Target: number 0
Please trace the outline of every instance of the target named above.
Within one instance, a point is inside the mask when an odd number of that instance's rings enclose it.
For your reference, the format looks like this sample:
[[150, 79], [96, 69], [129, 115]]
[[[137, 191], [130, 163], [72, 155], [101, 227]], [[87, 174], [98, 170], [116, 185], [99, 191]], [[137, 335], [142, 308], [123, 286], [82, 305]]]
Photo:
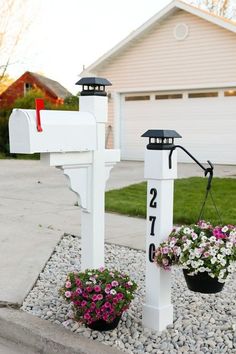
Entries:
[[155, 250], [155, 244], [151, 243], [149, 246], [149, 260], [150, 262], [154, 262]]

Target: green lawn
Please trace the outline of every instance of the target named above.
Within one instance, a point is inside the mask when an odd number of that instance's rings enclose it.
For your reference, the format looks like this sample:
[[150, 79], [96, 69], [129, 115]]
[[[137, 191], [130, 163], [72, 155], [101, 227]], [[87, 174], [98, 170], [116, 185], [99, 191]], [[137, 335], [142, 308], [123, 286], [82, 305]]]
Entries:
[[[174, 224], [189, 224], [197, 221], [202, 203], [204, 198], [207, 182], [207, 178], [195, 177], [182, 179], [175, 180], [174, 207]], [[127, 215], [145, 218], [146, 216], [146, 182], [133, 185], [117, 190], [106, 192], [106, 211], [114, 212]], [[236, 179], [224, 178], [214, 178], [212, 184], [212, 194], [222, 218], [222, 222], [226, 224], [236, 224]], [[220, 223], [209, 195], [204, 214], [204, 219], [209, 220], [214, 224], [218, 224]]]
[[27, 160], [39, 160], [40, 158], [40, 154], [37, 153], [33, 154], [16, 154], [6, 155], [5, 153], [1, 153], [0, 151], [0, 159], [10, 159]]

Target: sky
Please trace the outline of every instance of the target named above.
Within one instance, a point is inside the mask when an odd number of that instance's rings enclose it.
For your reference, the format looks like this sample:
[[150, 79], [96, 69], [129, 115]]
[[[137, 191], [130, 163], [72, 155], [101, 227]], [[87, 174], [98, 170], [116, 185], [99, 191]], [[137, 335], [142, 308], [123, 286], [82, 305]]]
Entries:
[[75, 82], [79, 80], [79, 76], [84, 66], [87, 67], [154, 15], [171, 2], [171, 0], [76, 0], [31, 0], [30, 3], [33, 7], [30, 12], [30, 24], [17, 51], [17, 55], [8, 69], [8, 74], [16, 79], [26, 71], [38, 72], [46, 76], [59, 82], [74, 94], [79, 91], [79, 87], [75, 86]]

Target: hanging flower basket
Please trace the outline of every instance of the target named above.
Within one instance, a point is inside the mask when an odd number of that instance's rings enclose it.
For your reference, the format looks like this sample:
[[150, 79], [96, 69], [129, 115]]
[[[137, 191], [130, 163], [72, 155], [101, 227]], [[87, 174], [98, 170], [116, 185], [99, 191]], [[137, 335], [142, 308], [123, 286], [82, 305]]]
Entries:
[[69, 273], [64, 286], [60, 290], [61, 294], [67, 302], [71, 303], [74, 311], [74, 319], [84, 324], [88, 327], [95, 330], [104, 331], [111, 330], [117, 327], [123, 312], [127, 310], [134, 296], [134, 292], [138, 285], [130, 279], [129, 276], [116, 270], [111, 270], [103, 268], [99, 269], [88, 269], [83, 272], [77, 273]]
[[196, 224], [174, 228], [166, 241], [162, 242], [156, 250], [155, 259], [156, 264], [166, 270], [170, 270], [172, 266], [176, 265], [184, 268], [184, 274], [187, 285], [190, 290], [205, 293], [215, 293], [221, 291], [226, 280], [229, 274], [235, 270], [236, 252], [236, 226], [232, 225], [218, 226], [213, 227], [209, 222], [201, 221]]

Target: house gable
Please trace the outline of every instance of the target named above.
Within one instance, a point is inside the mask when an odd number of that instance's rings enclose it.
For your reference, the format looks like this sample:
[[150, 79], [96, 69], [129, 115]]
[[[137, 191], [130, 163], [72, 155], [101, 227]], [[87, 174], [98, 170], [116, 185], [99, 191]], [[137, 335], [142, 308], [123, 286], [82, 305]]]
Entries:
[[116, 56], [120, 56], [132, 43], [139, 39], [152, 29], [152, 27], [163, 22], [177, 10], [180, 9], [194, 15], [218, 26], [234, 33], [236, 33], [236, 22], [226, 19], [227, 18], [217, 16], [209, 12], [196, 7], [179, 0], [174, 0], [162, 10], [156, 14], [147, 21], [135, 31], [134, 31], [122, 41], [115, 46], [92, 64], [80, 74], [82, 77], [87, 76], [95, 72], [105, 65]]
[[[95, 72], [96, 75], [106, 77], [113, 83], [113, 89], [124, 91], [137, 91], [137, 86], [140, 91], [156, 89], [165, 90], [171, 87], [176, 88], [203, 87], [206, 85], [232, 84], [236, 84], [236, 67], [235, 63], [236, 51], [236, 38], [235, 34], [219, 26], [180, 9], [176, 9], [164, 22], [158, 23], [136, 41], [131, 43], [119, 56], [111, 57], [110, 61], [105, 61], [103, 65], [99, 65]], [[188, 32], [186, 38], [183, 40], [176, 39], [174, 34], [176, 27], [180, 24], [184, 24]]]

